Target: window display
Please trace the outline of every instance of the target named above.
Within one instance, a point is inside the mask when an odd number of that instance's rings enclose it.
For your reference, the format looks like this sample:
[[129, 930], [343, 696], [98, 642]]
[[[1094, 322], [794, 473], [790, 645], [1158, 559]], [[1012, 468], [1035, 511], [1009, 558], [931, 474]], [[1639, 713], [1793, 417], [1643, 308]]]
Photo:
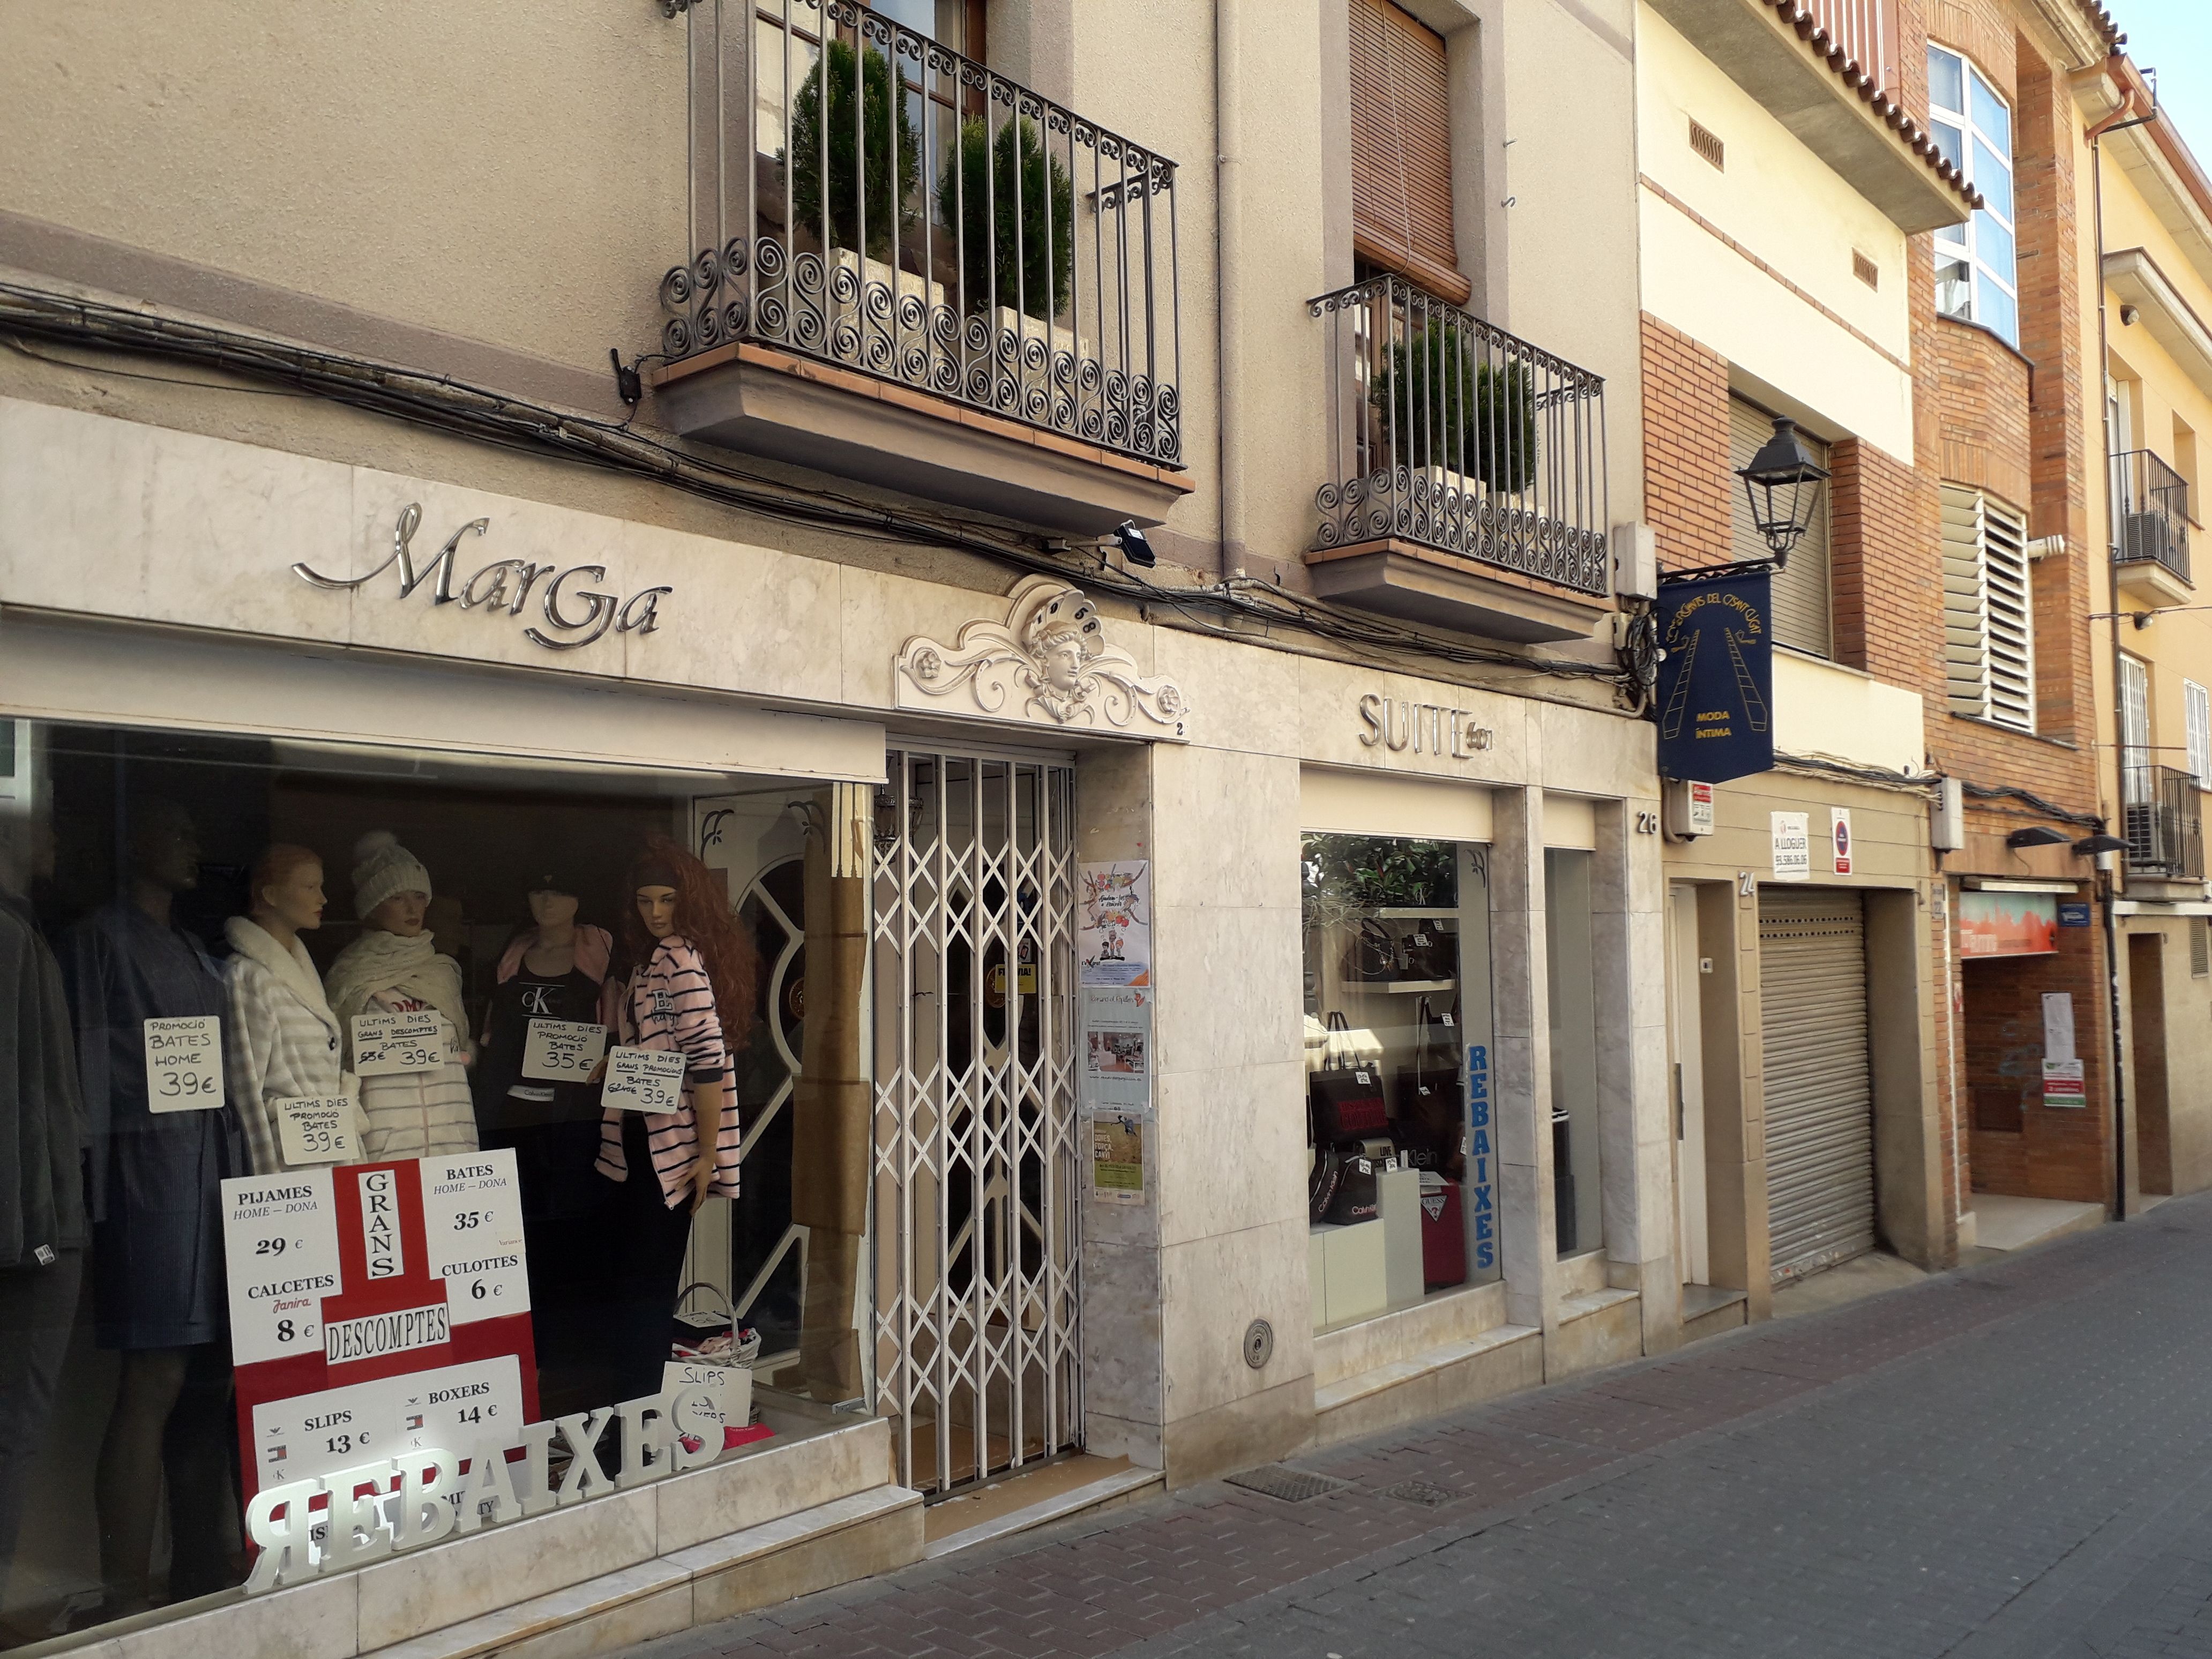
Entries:
[[1486, 848], [1437, 841], [1316, 833], [1303, 837], [1310, 1267], [1316, 1328], [1340, 1326], [1498, 1275], [1489, 1083], [1490, 1039], [1488, 894]]
[[[839, 786], [1, 719], [16, 782], [0, 811], [0, 1121], [13, 1167], [0, 1201], [0, 1648], [39, 1642], [238, 1585], [264, 1589], [706, 1463], [757, 1437], [818, 1433], [869, 1391], [855, 1311], [866, 1306], [868, 1081], [861, 1045], [866, 884], [808, 849], [842, 833], [862, 791]], [[793, 1133], [799, 1055], [822, 1060]], [[805, 946], [818, 927], [823, 974], [806, 987]]]

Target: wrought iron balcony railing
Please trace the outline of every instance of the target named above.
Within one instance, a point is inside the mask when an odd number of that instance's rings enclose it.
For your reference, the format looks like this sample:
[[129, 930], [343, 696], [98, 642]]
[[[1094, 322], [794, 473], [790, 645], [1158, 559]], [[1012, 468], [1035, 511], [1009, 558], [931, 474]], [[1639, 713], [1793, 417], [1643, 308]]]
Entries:
[[1156, 464], [1182, 465], [1174, 163], [895, 21], [851, 0], [762, 0], [742, 7], [692, 8], [692, 257], [662, 278], [663, 352], [676, 362], [732, 341], [753, 342], [841, 367]]
[[2186, 583], [2191, 581], [2187, 484], [2182, 477], [2151, 451], [2137, 450], [2113, 457], [2114, 516], [2117, 536], [2113, 556], [2116, 565], [2155, 562]]
[[2197, 880], [2204, 875], [2201, 818], [2201, 790], [2197, 780], [2190, 773], [2159, 764], [2131, 763], [2124, 768], [2124, 828], [2129, 872], [2142, 876], [2178, 880]]
[[1329, 473], [1315, 497], [1320, 515], [1316, 545], [1322, 550], [1389, 538], [1406, 540], [1596, 595], [1610, 592], [1602, 380], [1393, 276], [1382, 276], [1311, 301], [1310, 313], [1328, 322]]

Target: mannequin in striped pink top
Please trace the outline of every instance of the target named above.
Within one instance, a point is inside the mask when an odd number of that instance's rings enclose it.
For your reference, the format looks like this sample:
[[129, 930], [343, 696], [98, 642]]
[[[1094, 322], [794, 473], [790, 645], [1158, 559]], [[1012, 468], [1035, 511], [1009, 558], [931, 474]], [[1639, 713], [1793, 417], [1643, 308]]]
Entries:
[[631, 871], [623, 931], [626, 973], [606, 981], [609, 1023], [617, 1043], [682, 1053], [686, 1061], [680, 1105], [670, 1115], [608, 1109], [604, 1115], [598, 1171], [621, 1187], [612, 1203], [610, 1321], [618, 1400], [658, 1392], [670, 1350], [673, 1311], [692, 1213], [711, 1196], [738, 1196], [740, 1134], [735, 1057], [749, 1041], [757, 981], [754, 954], [732, 915], [722, 883], [702, 862], [666, 837], [653, 836]]

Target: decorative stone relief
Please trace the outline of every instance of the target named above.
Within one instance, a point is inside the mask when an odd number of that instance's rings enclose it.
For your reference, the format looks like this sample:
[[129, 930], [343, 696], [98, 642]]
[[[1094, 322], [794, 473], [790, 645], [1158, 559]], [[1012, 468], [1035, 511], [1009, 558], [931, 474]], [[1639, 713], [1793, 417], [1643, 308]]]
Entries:
[[1109, 643], [1094, 605], [1079, 589], [1055, 577], [1042, 574], [1024, 578], [1008, 594], [1004, 621], [979, 618], [963, 624], [951, 645], [918, 635], [906, 641], [895, 665], [896, 704], [899, 708], [991, 719], [1063, 729], [1089, 729], [1166, 741], [1185, 741], [1188, 707], [1179, 687], [1170, 679], [1140, 678], [1135, 659], [1124, 649]]

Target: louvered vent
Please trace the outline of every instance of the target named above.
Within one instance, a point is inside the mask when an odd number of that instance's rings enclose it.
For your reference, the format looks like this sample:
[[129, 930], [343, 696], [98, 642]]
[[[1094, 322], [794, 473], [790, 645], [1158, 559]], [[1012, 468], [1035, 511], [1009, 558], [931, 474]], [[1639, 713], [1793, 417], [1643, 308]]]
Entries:
[[1719, 137], [1692, 118], [1688, 122], [1689, 141], [1692, 150], [1717, 169], [1725, 170], [1725, 146]]
[[1870, 289], [1879, 289], [1880, 269], [1876, 262], [1863, 252], [1854, 250], [1853, 254], [1854, 275]]
[[1947, 484], [1942, 489], [1947, 679], [1949, 704], [1954, 712], [2029, 731], [2034, 730], [2032, 599], [2023, 520], [2011, 509], [1975, 490]]

